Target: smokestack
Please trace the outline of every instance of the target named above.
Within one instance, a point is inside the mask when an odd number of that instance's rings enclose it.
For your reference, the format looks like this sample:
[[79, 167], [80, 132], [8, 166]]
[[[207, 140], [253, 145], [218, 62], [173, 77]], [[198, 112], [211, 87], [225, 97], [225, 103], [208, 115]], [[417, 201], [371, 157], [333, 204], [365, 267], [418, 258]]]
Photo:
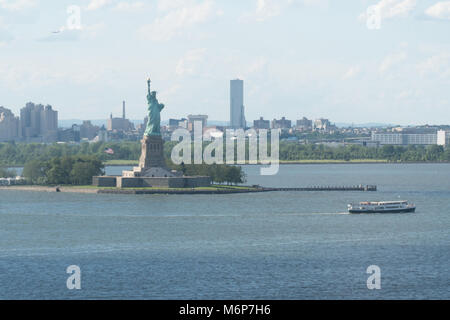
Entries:
[[125, 105], [125, 101], [123, 101], [123, 119], [127, 118], [126, 117]]

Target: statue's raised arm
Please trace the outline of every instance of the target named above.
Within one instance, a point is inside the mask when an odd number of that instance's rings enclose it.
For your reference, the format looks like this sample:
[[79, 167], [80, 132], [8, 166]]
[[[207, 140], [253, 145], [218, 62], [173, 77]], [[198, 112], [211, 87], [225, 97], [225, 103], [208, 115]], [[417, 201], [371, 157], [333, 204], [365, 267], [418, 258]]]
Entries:
[[147, 99], [150, 104], [151, 98], [151, 82], [150, 78], [147, 78], [148, 90], [148, 92]]

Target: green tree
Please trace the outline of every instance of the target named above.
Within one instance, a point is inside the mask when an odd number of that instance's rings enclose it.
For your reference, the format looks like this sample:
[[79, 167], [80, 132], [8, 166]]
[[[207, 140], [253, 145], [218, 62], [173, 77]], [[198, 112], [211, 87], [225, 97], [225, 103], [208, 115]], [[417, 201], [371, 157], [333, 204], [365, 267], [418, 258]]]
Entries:
[[100, 175], [103, 173], [103, 166], [102, 162], [98, 159], [92, 158], [88, 159], [84, 158], [77, 158], [74, 163], [72, 169], [70, 173], [70, 180], [72, 184], [77, 185], [87, 185], [92, 184], [92, 177]]
[[442, 160], [445, 161], [450, 161], [450, 147], [446, 147], [444, 152], [442, 156]]
[[225, 170], [225, 181], [229, 184], [235, 184], [244, 183], [245, 181], [245, 174], [242, 169], [241, 167], [233, 166], [227, 166]]
[[45, 161], [34, 160], [27, 162], [24, 168], [23, 175], [26, 178], [32, 183], [37, 184], [44, 184], [57, 185], [61, 184], [66, 185], [84, 185], [92, 183], [92, 177], [103, 174], [104, 165], [98, 157], [92, 156], [64, 156], [66, 157], [55, 158]]
[[381, 154], [384, 159], [392, 159], [394, 157], [395, 153], [395, 149], [393, 145], [384, 145], [381, 149]]
[[64, 157], [66, 158], [54, 158], [47, 162], [47, 167], [45, 171], [47, 182], [49, 184], [55, 185], [60, 184], [70, 184], [70, 177], [69, 175], [71, 170], [72, 164], [70, 158]]
[[431, 161], [440, 161], [442, 156], [444, 152], [444, 150], [443, 146], [436, 145], [432, 145], [428, 147], [426, 151], [426, 160]]
[[45, 163], [41, 161], [37, 160], [31, 160], [25, 164], [22, 174], [23, 177], [27, 179], [30, 183], [35, 184], [46, 183], [45, 170]]

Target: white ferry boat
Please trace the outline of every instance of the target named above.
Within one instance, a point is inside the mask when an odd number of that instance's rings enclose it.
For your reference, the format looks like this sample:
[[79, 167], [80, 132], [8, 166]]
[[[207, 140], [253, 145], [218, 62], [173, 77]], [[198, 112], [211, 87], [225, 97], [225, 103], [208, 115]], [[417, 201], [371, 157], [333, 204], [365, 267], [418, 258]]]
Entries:
[[416, 208], [414, 204], [409, 204], [408, 201], [387, 201], [383, 202], [361, 202], [358, 204], [349, 204], [348, 209], [349, 213], [398, 213], [415, 212]]

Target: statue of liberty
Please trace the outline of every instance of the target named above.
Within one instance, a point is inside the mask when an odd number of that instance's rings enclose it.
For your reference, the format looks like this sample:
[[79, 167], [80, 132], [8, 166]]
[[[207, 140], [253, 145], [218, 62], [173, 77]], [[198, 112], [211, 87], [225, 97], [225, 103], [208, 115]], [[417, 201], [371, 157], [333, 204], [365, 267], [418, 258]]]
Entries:
[[161, 120], [160, 113], [164, 107], [164, 104], [160, 104], [156, 96], [156, 91], [151, 91], [150, 86], [151, 82], [150, 78], [147, 79], [148, 87], [148, 93], [147, 97], [148, 105], [148, 118], [147, 127], [144, 136], [161, 136], [160, 128], [160, 124]]

